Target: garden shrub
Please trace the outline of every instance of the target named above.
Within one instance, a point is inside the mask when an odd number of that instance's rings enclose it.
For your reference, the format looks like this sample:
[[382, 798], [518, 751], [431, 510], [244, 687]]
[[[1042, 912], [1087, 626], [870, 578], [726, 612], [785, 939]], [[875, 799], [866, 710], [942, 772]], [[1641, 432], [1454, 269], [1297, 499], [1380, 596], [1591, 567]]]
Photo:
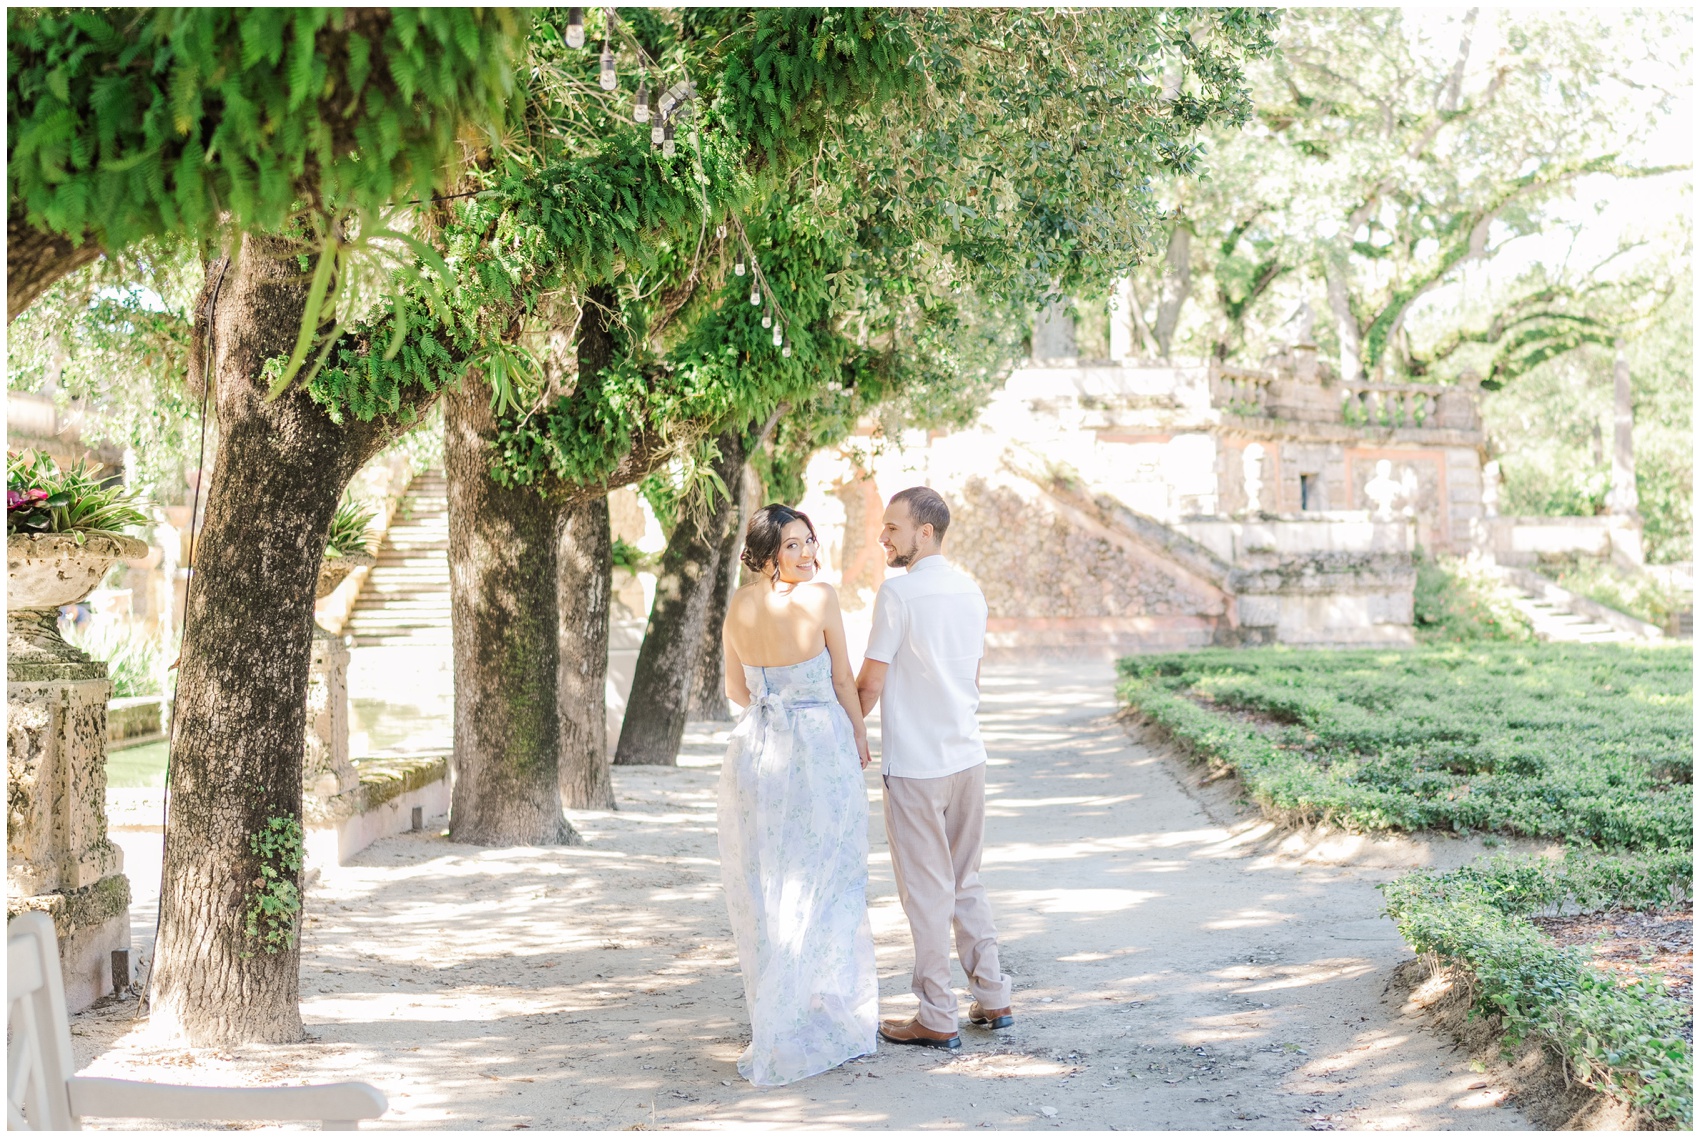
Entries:
[[[167, 677], [164, 654], [166, 650], [158, 637], [145, 632], [131, 624], [112, 621], [97, 621], [87, 630], [71, 627], [65, 634], [68, 641], [94, 658], [106, 663], [112, 686], [112, 699], [162, 694], [162, 677]], [[170, 673], [168, 678], [174, 681], [175, 673]]]
[[1645, 574], [1625, 571], [1609, 563], [1591, 559], [1571, 559], [1557, 565], [1542, 565], [1542, 572], [1549, 572], [1560, 586], [1572, 592], [1589, 598], [1608, 607], [1661, 627], [1684, 605], [1684, 599], [1668, 591], [1654, 578]]
[[1533, 637], [1529, 620], [1512, 605], [1497, 580], [1468, 561], [1448, 557], [1432, 558], [1420, 552], [1414, 557], [1417, 574], [1413, 599], [1413, 624], [1419, 640], [1426, 642], [1523, 641]]

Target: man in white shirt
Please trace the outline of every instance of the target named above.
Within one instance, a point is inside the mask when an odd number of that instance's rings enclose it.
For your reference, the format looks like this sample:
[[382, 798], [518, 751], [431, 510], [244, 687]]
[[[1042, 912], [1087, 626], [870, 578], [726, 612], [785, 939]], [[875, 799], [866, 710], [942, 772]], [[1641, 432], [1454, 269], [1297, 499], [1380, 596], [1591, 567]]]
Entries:
[[950, 933], [954, 925], [956, 949], [973, 997], [969, 1021], [995, 1029], [1012, 1025], [1010, 980], [999, 969], [996, 929], [979, 874], [983, 840], [986, 753], [976, 715], [987, 615], [985, 599], [973, 579], [945, 562], [940, 552], [949, 520], [948, 506], [936, 491], [917, 486], [894, 495], [884, 515], [881, 539], [889, 566], [907, 568], [907, 574], [884, 582], [875, 603], [872, 631], [858, 684], [864, 715], [879, 701], [882, 705], [882, 766], [886, 830], [899, 896], [911, 928], [916, 957], [911, 985], [920, 1005], [912, 1020], [883, 1020], [879, 1034], [891, 1042], [946, 1048], [959, 1048], [957, 997], [950, 985]]

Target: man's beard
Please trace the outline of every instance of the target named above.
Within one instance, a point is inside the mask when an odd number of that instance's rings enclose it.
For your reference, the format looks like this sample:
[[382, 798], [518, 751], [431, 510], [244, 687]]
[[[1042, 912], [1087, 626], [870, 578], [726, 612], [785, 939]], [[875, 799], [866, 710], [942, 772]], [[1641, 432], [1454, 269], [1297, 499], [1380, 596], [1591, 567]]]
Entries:
[[891, 547], [888, 560], [888, 566], [898, 568], [906, 568], [912, 564], [918, 552], [918, 541], [905, 552], [900, 552], [895, 546]]

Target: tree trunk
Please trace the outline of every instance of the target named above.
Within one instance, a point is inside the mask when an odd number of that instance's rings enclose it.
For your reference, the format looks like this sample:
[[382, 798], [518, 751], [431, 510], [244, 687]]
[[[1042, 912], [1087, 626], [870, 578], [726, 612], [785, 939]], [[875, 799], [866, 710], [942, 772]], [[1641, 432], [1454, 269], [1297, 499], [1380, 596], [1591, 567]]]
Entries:
[[725, 691], [725, 673], [721, 634], [731, 595], [735, 588], [740, 566], [739, 555], [742, 546], [743, 532], [742, 520], [747, 514], [745, 496], [740, 492], [736, 511], [730, 514], [716, 560], [714, 587], [705, 613], [694, 681], [688, 708], [689, 718], [714, 722], [730, 722], [733, 718]]
[[[654, 602], [635, 668], [633, 684], [614, 762], [619, 765], [673, 765], [676, 760], [690, 706], [706, 616], [714, 591], [718, 558], [728, 518], [733, 515], [736, 500], [720, 495], [712, 509], [685, 513], [671, 536], [661, 562]], [[742, 430], [725, 431], [716, 441], [721, 455], [714, 468], [730, 491], [736, 495], [744, 462]]]
[[559, 661], [558, 701], [561, 739], [560, 785], [564, 805], [573, 809], [613, 810], [615, 803], [607, 745], [607, 677], [612, 560], [609, 510], [606, 496], [598, 496], [561, 509], [558, 547]]
[[1351, 309], [1348, 282], [1346, 276], [1348, 270], [1343, 255], [1337, 258], [1330, 258], [1326, 266], [1326, 287], [1331, 310], [1334, 316], [1339, 343], [1338, 365], [1341, 380], [1348, 382], [1360, 382], [1363, 376], [1361, 333], [1357, 318]]
[[30, 225], [20, 217], [8, 217], [7, 230], [8, 291], [8, 324], [12, 321], [44, 292], [64, 277], [97, 259], [103, 251], [93, 240], [85, 240], [81, 246], [74, 246], [68, 238], [42, 231]]
[[160, 933], [150, 988], [155, 1024], [196, 1046], [299, 1041], [303, 1036], [298, 1000], [302, 770], [311, 631], [316, 582], [330, 520], [350, 479], [398, 430], [394, 421], [336, 424], [301, 390], [268, 401], [261, 367], [268, 358], [289, 353], [305, 311], [305, 279], [289, 245], [249, 235], [235, 263], [213, 265], [197, 326], [195, 361], [211, 316], [220, 440], [188, 595], [177, 696], [160, 905]]
[[556, 509], [533, 487], [498, 485], [489, 474], [496, 425], [485, 384], [470, 376], [445, 396], [445, 459], [449, 498], [451, 603], [454, 650], [454, 783], [451, 805], [451, 836], [457, 841], [483, 845], [546, 845], [577, 842], [580, 838], [563, 817], [559, 782], [560, 724], [557, 696], [559, 647]]
[[1185, 224], [1177, 223], [1171, 234], [1168, 246], [1154, 333], [1162, 358], [1170, 359], [1173, 340], [1182, 311], [1191, 291], [1191, 231]]
[[1615, 515], [1637, 516], [1639, 506], [1633, 443], [1633, 401], [1630, 369], [1624, 345], [1618, 343], [1614, 363], [1614, 444], [1608, 510]]

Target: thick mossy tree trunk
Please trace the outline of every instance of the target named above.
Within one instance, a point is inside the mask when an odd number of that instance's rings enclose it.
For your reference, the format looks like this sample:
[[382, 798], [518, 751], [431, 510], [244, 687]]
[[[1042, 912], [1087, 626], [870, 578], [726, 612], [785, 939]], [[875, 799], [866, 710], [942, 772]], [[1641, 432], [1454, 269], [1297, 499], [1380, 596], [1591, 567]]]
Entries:
[[[720, 494], [711, 508], [684, 511], [662, 556], [654, 599], [634, 673], [633, 682], [614, 762], [620, 765], [673, 765], [676, 761], [693, 695], [706, 617], [714, 593], [720, 552], [725, 530], [736, 511], [736, 502]], [[742, 430], [727, 431], [715, 441], [721, 455], [714, 468], [728, 488], [736, 488], [741, 480], [744, 461]]]
[[729, 518], [717, 559], [714, 590], [705, 614], [688, 712], [691, 719], [730, 723], [733, 717], [725, 692], [725, 672], [721, 633], [731, 596], [737, 585], [743, 539], [743, 527], [749, 512], [745, 480], [741, 477], [735, 487], [738, 492], [735, 510]]
[[611, 531], [607, 496], [592, 497], [560, 509], [558, 542], [559, 678], [558, 700], [561, 741], [560, 782], [563, 804], [574, 809], [613, 810], [615, 806], [607, 739], [607, 675], [612, 564]]
[[454, 840], [483, 845], [550, 845], [580, 841], [563, 816], [559, 781], [560, 725], [558, 712], [557, 511], [537, 490], [526, 486], [503, 487], [489, 476], [496, 428], [487, 386], [473, 375], [445, 396], [445, 458], [449, 503], [451, 603], [454, 652], [454, 783], [449, 830]]
[[160, 908], [160, 932], [150, 988], [154, 1023], [195, 1046], [297, 1041], [304, 1037], [298, 1003], [303, 742], [315, 587], [330, 521], [350, 477], [400, 429], [395, 420], [337, 425], [300, 390], [268, 402], [261, 368], [268, 358], [289, 354], [305, 311], [306, 281], [290, 245], [249, 235], [234, 263], [212, 265], [198, 320], [193, 378], [199, 381], [209, 315], [220, 443], [197, 545], [178, 679]]
[[[612, 569], [611, 525], [606, 489], [584, 487], [587, 496], [571, 498], [559, 505], [558, 578], [560, 672], [558, 702], [562, 748], [560, 780], [564, 802], [570, 808], [608, 810], [615, 808], [607, 735], [607, 677]], [[585, 291], [576, 339], [577, 387], [582, 393], [594, 390], [615, 352], [614, 330], [618, 299], [613, 289], [600, 284]]]

